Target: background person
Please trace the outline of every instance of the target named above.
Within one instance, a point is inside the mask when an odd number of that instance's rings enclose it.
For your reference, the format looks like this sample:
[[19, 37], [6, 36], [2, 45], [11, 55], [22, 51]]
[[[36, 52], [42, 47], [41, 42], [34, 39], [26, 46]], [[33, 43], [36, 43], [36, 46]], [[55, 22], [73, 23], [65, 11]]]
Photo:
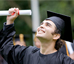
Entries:
[[26, 46], [26, 43], [24, 39], [24, 35], [22, 34], [18, 34], [20, 35], [15, 35], [13, 39], [13, 44], [16, 45]]
[[38, 38], [36, 36], [37, 33], [35, 33], [34, 41], [34, 45], [39, 48], [40, 48], [41, 43], [40, 42]]

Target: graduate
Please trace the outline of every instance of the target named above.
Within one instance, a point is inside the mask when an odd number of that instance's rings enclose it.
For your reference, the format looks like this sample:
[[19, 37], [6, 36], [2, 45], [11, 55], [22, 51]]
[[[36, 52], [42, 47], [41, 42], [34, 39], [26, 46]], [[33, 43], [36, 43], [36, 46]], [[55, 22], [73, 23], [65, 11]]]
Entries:
[[[29, 47], [25, 46], [15, 45], [14, 47], [13, 42], [13, 37], [16, 31], [15, 32], [14, 25], [15, 22], [14, 21], [18, 16], [18, 10], [20, 9], [16, 8], [11, 8], [10, 7], [9, 12], [11, 15], [6, 17], [8, 18], [7, 19], [5, 23], [4, 22], [4, 26], [3, 28], [0, 32], [0, 50], [1, 54], [8, 63], [9, 64], [74, 64], [74, 62], [71, 58], [66, 55], [65, 55], [62, 53], [61, 53], [58, 51], [59, 49], [62, 45], [62, 41], [60, 40], [61, 34], [62, 36], [61, 32], [63, 29], [66, 21], [67, 20], [68, 20], [67, 23], [70, 19], [70, 17], [66, 16], [62, 17], [64, 16], [56, 13], [49, 12], [48, 14], [50, 15], [53, 14], [53, 16], [50, 16], [44, 20], [38, 28], [37, 30], [37, 34], [36, 37], [40, 40], [41, 44], [40, 49], [34, 46], [27, 46]], [[12, 13], [15, 12], [15, 13], [13, 16]], [[59, 44], [60, 46], [57, 45]], [[64, 20], [65, 18], [66, 20]]]
[[[73, 38], [72, 38], [72, 27], [71, 27], [71, 18], [69, 16], [61, 15], [60, 14], [59, 15], [50, 11], [47, 11], [47, 17], [53, 16], [53, 15], [57, 15], [62, 18], [65, 21], [65, 26], [64, 29], [61, 31], [61, 37], [60, 38], [63, 43], [63, 46], [59, 49], [59, 52], [63, 53], [63, 54], [65, 54], [68, 56], [72, 59], [74, 60], [74, 52], [70, 54], [69, 50], [68, 50], [68, 47], [66, 41], [69, 41], [72, 45], [74, 44], [72, 44], [73, 43]], [[72, 47], [74, 47], [72, 46]], [[59, 23], [59, 22], [58, 23]], [[59, 24], [60, 25], [60, 24]], [[59, 45], [58, 46], [59, 46]]]

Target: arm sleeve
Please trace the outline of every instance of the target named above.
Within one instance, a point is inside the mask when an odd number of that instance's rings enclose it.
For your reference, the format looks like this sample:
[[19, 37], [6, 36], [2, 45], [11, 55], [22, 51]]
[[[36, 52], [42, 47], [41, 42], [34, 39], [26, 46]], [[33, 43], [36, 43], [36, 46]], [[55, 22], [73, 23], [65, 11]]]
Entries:
[[74, 59], [73, 61], [70, 57], [66, 56], [68, 55], [60, 54], [61, 57], [60, 58], [61, 62], [62, 60], [62, 64], [74, 64]]
[[29, 47], [22, 46], [18, 46], [20, 45], [14, 46], [13, 43], [13, 37], [15, 33], [14, 24], [8, 25], [7, 26], [4, 22], [4, 27], [3, 28], [0, 32], [0, 53], [3, 57], [8, 63], [9, 64], [19, 64], [19, 61], [22, 56], [23, 58], [23, 55], [20, 55], [22, 53], [23, 54], [23, 50], [25, 50]]

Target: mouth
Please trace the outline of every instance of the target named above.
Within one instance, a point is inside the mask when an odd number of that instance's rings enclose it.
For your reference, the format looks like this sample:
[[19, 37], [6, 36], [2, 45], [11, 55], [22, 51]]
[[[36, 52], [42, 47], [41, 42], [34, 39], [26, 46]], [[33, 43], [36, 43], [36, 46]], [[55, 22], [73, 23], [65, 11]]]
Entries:
[[45, 33], [45, 30], [43, 29], [39, 30], [38, 29], [38, 33]]

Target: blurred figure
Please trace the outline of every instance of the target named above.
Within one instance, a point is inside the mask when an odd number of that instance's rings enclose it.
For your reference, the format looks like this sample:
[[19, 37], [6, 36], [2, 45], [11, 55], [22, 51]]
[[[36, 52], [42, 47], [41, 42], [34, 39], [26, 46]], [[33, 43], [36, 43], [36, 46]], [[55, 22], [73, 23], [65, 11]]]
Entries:
[[34, 45], [39, 48], [40, 48], [41, 43], [40, 42], [38, 38], [36, 36], [37, 33], [35, 33], [34, 41]]
[[23, 34], [19, 34], [19, 36], [15, 35], [17, 36], [14, 36], [13, 40], [13, 44], [16, 45], [26, 46], [25, 40], [24, 39], [24, 35]]

